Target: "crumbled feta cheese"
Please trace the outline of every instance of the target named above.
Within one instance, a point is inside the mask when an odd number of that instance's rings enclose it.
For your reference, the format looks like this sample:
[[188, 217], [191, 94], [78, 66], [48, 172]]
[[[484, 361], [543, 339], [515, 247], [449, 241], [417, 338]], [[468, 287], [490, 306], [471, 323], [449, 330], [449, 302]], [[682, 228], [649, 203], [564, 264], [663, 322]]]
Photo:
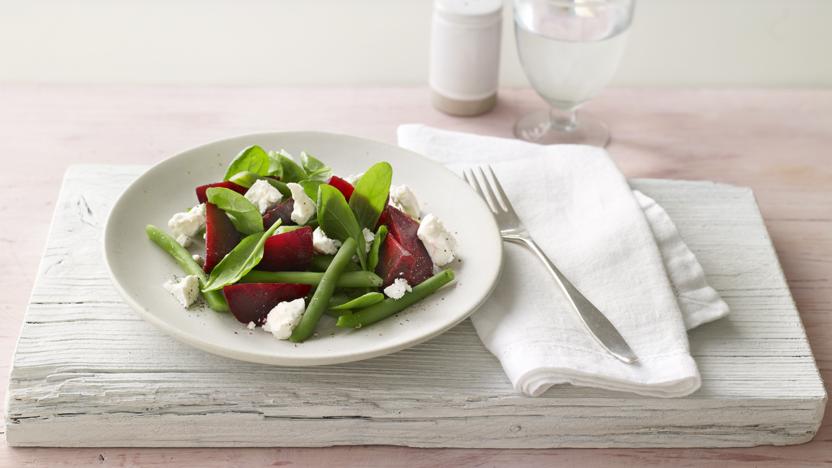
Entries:
[[388, 286], [383, 290], [384, 294], [391, 298], [395, 300], [401, 299], [407, 292], [411, 292], [413, 290], [405, 278], [396, 278], [393, 283]]
[[390, 187], [389, 196], [389, 203], [414, 219], [418, 219], [421, 211], [419, 203], [412, 190], [406, 185], [394, 185]]
[[358, 181], [364, 174], [365, 173], [360, 173], [356, 174], [353, 174], [346, 177], [343, 179], [352, 185], [355, 185]]
[[177, 299], [183, 307], [187, 308], [195, 302], [199, 295], [199, 278], [195, 275], [189, 275], [179, 280], [170, 280], [164, 283], [163, 287]]
[[247, 190], [244, 196], [256, 206], [257, 206], [261, 214], [265, 213], [268, 209], [278, 203], [282, 198], [282, 193], [265, 180], [259, 179]]
[[296, 183], [289, 183], [287, 185], [292, 195], [294, 202], [291, 217], [292, 221], [300, 225], [306, 224], [316, 211], [315, 203], [305, 192], [302, 186]]
[[375, 234], [367, 228], [363, 228], [362, 232], [364, 237], [365, 243], [366, 252], [369, 252], [371, 250], [372, 244], [375, 238]]
[[252, 330], [256, 328], [256, 326], [255, 322], [251, 321], [247, 324], [247, 329]]
[[192, 243], [192, 239], [189, 237], [185, 235], [178, 235], [176, 238], [177, 243], [178, 243], [183, 247], [188, 248]]
[[205, 261], [203, 257], [199, 255], [195, 254], [193, 255], [192, 256], [193, 260], [200, 266], [204, 266], [204, 263]]
[[288, 339], [291, 335], [294, 328], [296, 327], [305, 311], [305, 302], [303, 297], [292, 301], [281, 302], [274, 307], [268, 314], [265, 322], [262, 327], [264, 331], [272, 333], [275, 338], [280, 339]]
[[196, 236], [205, 226], [205, 204], [199, 204], [190, 209], [188, 212], [182, 212], [174, 214], [168, 222], [168, 226], [171, 232], [180, 244], [186, 247], [190, 244], [190, 239]]
[[320, 227], [316, 227], [313, 233], [313, 248], [317, 253], [331, 255], [336, 254], [342, 243], [340, 241], [327, 237], [326, 235]]
[[453, 235], [446, 229], [441, 221], [434, 215], [428, 214], [422, 220], [417, 231], [417, 237], [422, 241], [430, 256], [434, 264], [438, 266], [443, 266], [449, 263], [455, 258], [455, 254], [457, 243]]

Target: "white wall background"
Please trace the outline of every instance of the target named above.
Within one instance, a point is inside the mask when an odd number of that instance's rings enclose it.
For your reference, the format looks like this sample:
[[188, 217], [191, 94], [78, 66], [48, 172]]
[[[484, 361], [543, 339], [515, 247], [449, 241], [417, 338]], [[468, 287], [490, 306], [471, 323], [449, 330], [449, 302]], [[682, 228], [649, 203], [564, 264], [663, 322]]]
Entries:
[[[0, 82], [193, 83], [248, 84], [424, 84], [427, 71], [431, 0], [0, 0]], [[832, 86], [832, 0], [640, 0], [629, 47], [615, 82], [622, 85], [687, 85]], [[503, 46], [502, 85], [525, 85], [515, 51], [508, 4]]]

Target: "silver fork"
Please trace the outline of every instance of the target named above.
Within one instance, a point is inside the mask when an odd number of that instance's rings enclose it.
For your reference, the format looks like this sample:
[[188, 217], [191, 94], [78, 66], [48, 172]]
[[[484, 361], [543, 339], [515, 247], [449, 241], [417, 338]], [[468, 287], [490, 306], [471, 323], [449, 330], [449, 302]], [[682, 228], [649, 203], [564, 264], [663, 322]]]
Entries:
[[637, 362], [638, 358], [615, 327], [559, 270], [534, 241], [514, 210], [490, 166], [486, 166], [487, 174], [482, 167], [476, 167], [476, 171], [472, 169], [464, 169], [463, 177], [479, 196], [483, 198], [495, 216], [502, 238], [506, 241], [524, 245], [537, 255], [557, 282], [562, 291], [568, 299], [570, 304], [590, 333], [603, 348], [618, 360], [630, 364]]

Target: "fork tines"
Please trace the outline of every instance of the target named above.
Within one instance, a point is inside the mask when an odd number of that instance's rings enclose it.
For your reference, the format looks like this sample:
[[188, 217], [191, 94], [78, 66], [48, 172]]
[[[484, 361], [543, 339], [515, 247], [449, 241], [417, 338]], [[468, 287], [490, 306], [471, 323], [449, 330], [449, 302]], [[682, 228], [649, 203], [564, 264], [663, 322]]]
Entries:
[[463, 177], [479, 196], [483, 198], [494, 213], [503, 212], [511, 212], [513, 209], [502, 187], [492, 169], [490, 165], [484, 166], [477, 166], [473, 168], [467, 168], [463, 170]]

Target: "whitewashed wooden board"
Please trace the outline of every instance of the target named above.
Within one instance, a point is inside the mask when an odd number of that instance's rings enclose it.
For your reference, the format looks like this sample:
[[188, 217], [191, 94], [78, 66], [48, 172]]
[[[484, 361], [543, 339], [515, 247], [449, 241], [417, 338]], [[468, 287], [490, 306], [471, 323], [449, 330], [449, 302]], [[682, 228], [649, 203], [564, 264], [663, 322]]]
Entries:
[[428, 343], [392, 355], [358, 363], [312, 368], [281, 368], [238, 362], [210, 355], [176, 342], [139, 318], [123, 303], [111, 285], [103, 265], [100, 236], [108, 210], [119, 192], [145, 168], [137, 166], [74, 166], [67, 172], [38, 276], [16, 350], [6, 404], [7, 442], [15, 446], [322, 446], [357, 444], [388, 444], [427, 447], [705, 447], [803, 443], [813, 438], [822, 418], [827, 398], [800, 320], [750, 189], [703, 182], [636, 180], [632, 185], [658, 200], [666, 208], [733, 311], [728, 318], [699, 328], [691, 334], [691, 346], [703, 378], [703, 387], [689, 398], [661, 399], [569, 386], [556, 387], [537, 399], [515, 394], [496, 361], [482, 346], [468, 321]]

